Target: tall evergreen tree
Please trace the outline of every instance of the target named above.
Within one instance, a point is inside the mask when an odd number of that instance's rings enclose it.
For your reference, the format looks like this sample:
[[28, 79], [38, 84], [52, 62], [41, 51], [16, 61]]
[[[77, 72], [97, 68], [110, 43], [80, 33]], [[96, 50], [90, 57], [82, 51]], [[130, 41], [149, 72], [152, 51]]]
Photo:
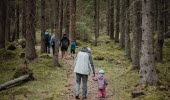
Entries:
[[6, 16], [6, 7], [7, 3], [6, 0], [1, 0], [0, 5], [0, 49], [5, 48], [5, 30]]
[[46, 42], [45, 38], [45, 34], [44, 36], [46, 29], [46, 24], [45, 17], [46, 13], [45, 15], [46, 5], [46, 0], [41, 0], [41, 54], [46, 53], [47, 49], [46, 51], [47, 47], [46, 49], [46, 45], [45, 41]]
[[26, 52], [26, 58], [30, 60], [32, 60], [36, 58], [37, 56], [35, 48], [35, 23], [36, 7], [36, 1], [34, 0], [26, 0], [26, 13], [27, 11], [26, 18], [26, 49], [25, 54]]
[[142, 46], [141, 51], [142, 51], [140, 63], [140, 73], [139, 71], [140, 77], [140, 84], [151, 85], [157, 85], [158, 78], [157, 75], [155, 67], [154, 58], [154, 45], [153, 30], [154, 26], [153, 28], [153, 17], [154, 17], [152, 13], [153, 13], [153, 0], [143, 0], [142, 3]]
[[131, 60], [131, 49], [130, 45], [131, 47], [130, 42], [130, 20], [129, 16], [130, 14], [129, 7], [130, 3], [129, 5], [129, 0], [126, 0], [125, 2], [126, 6], [125, 4], [126, 9], [129, 9], [127, 10], [126, 11], [126, 15], [125, 28], [125, 58]]
[[111, 0], [109, 6], [110, 4], [109, 17], [109, 29], [110, 35], [110, 39], [114, 39], [114, 0]]
[[121, 7], [120, 12], [120, 40], [119, 44], [121, 48], [124, 48], [125, 44], [125, 33], [124, 29], [125, 23], [125, 4], [124, 0], [119, 1], [121, 2], [120, 5], [120, 9]]
[[120, 32], [119, 28], [120, 14], [120, 0], [116, 0], [116, 24], [115, 28], [116, 26], [115, 31], [115, 43], [118, 43], [119, 41], [119, 30]]
[[76, 0], [70, 0], [70, 32], [69, 30], [70, 36], [70, 41], [76, 41]]
[[163, 51], [162, 53], [164, 38], [164, 22], [163, 21], [164, 19], [162, 11], [163, 13], [163, 0], [157, 0], [158, 4], [157, 2], [158, 9], [157, 26], [158, 31], [157, 32], [157, 40], [156, 55], [156, 60], [159, 62], [161, 62], [163, 58], [163, 53], [162, 55]]
[[133, 55], [132, 60], [132, 67], [134, 68], [138, 68], [140, 67], [139, 56], [140, 48], [140, 44], [141, 38], [140, 40], [142, 32], [141, 27], [141, 10], [142, 6], [141, 1], [136, 1], [136, 2], [133, 7], [133, 30], [132, 28], [133, 34], [133, 53], [132, 57]]

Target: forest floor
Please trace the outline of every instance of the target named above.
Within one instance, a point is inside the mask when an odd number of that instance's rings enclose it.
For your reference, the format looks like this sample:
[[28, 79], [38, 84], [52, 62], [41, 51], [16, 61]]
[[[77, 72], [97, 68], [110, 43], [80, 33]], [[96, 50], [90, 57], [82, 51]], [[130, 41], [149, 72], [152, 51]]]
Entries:
[[[109, 81], [109, 85], [107, 88], [107, 96], [106, 100], [132, 100], [131, 93], [135, 91], [143, 92], [145, 94], [133, 99], [135, 100], [170, 100], [170, 67], [169, 69], [170, 61], [170, 40], [165, 40], [164, 53], [164, 62], [156, 64], [156, 68], [158, 73], [159, 79], [159, 86], [155, 87], [154, 86], [148, 87], [142, 86], [138, 86], [138, 82], [139, 76], [138, 70], [132, 70], [131, 65], [131, 61], [126, 60], [124, 57], [124, 51], [116, 44], [106, 36], [100, 36], [97, 47], [92, 45], [94, 44], [77, 41], [78, 44], [77, 53], [82, 47], [87, 46], [92, 49], [92, 54], [96, 71], [96, 77], [98, 73], [98, 70], [102, 69], [106, 72], [105, 74]], [[75, 73], [73, 73], [73, 60], [68, 53], [65, 60], [60, 59], [60, 64], [63, 66], [59, 68], [55, 68], [52, 61], [52, 57], [47, 55], [40, 55], [39, 51], [40, 47], [37, 45], [37, 49], [39, 56], [37, 59], [29, 63], [28, 67], [32, 69], [34, 73], [36, 80], [30, 81], [23, 84], [18, 84], [17, 86], [11, 87], [6, 90], [0, 92], [0, 100], [74, 100], [75, 84]], [[23, 59], [19, 58], [20, 57], [13, 57], [8, 60], [0, 60], [0, 84], [1, 84], [10, 80], [13, 79], [13, 75], [18, 67], [23, 65]], [[92, 77], [89, 75], [88, 84], [88, 100], [97, 100], [97, 86], [96, 82], [92, 81]], [[16, 51], [18, 55], [20, 50], [16, 50]]]

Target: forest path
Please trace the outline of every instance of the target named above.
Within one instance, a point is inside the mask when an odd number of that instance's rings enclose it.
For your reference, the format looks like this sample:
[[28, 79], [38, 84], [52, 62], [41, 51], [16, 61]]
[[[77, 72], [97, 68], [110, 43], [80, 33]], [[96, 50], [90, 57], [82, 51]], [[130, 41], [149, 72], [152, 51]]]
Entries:
[[[74, 72], [73, 71], [74, 69], [73, 64], [74, 60], [75, 59], [71, 58], [71, 56], [67, 54], [66, 59], [65, 57], [64, 62], [67, 64], [68, 68], [67, 67], [68, 71], [67, 73], [68, 75], [67, 74], [68, 80], [68, 100], [76, 100], [75, 97], [75, 92], [76, 80], [76, 76]], [[88, 82], [87, 87], [88, 85], [87, 97], [89, 97], [85, 100], [98, 100], [98, 89], [97, 82], [95, 82], [92, 80], [92, 76], [89, 76], [88, 78]], [[106, 94], [107, 96], [105, 100], [114, 100], [113, 97], [113, 93], [111, 91], [112, 88], [110, 83], [107, 87], [107, 94]], [[96, 72], [96, 76], [98, 76], [98, 72], [100, 69], [96, 67], [95, 68]], [[82, 98], [82, 87], [80, 89], [81, 94], [80, 92], [80, 98]], [[81, 86], [82, 86], [82, 82], [81, 81]]]
[[[61, 58], [61, 51], [59, 51], [59, 59], [63, 59], [61, 60], [64, 61], [67, 66], [67, 71], [68, 85], [68, 89], [67, 93], [68, 99], [66, 100], [76, 100], [75, 98], [75, 94], [76, 80], [76, 76], [74, 72], [73, 73], [74, 68], [73, 64], [74, 62], [74, 60], [69, 53], [66, 54], [66, 58], [64, 59]], [[98, 97], [98, 89], [97, 82], [95, 82], [92, 80], [92, 76], [89, 76], [88, 78], [88, 82], [87, 84], [88, 88], [87, 95], [87, 99], [85, 100], [99, 100]], [[106, 99], [103, 100], [114, 100], [113, 95], [115, 94], [113, 93], [112, 92], [112, 88], [111, 84], [108, 84], [107, 88], [106, 89]], [[96, 76], [98, 76], [98, 71], [100, 70], [97, 66], [93, 65], [95, 66]], [[82, 97], [82, 83], [81, 81], [80, 94], [80, 98], [83, 98]], [[36, 49], [40, 50], [41, 47], [40, 46], [36, 46]], [[50, 52], [50, 56], [52, 56], [52, 52]], [[83, 99], [81, 99], [79, 99], [81, 100]]]

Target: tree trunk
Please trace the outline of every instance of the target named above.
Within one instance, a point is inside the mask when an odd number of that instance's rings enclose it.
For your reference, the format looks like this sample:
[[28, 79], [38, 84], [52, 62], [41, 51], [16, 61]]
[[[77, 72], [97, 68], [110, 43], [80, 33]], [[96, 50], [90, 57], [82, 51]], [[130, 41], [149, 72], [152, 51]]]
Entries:
[[36, 1], [34, 0], [26, 0], [26, 13], [27, 11], [26, 20], [26, 58], [30, 60], [34, 60], [37, 56], [35, 48], [35, 23], [36, 7]]
[[95, 12], [94, 16], [95, 28], [94, 32], [95, 30], [95, 46], [97, 46], [97, 40], [98, 30], [98, 26], [97, 13], [97, 0], [94, 0], [94, 14]]
[[45, 0], [41, 0], [41, 54], [46, 53], [47, 50], [45, 49], [47, 49], [46, 46], [45, 34], [46, 28], [46, 22], [45, 18], [46, 12], [45, 14], [46, 6], [46, 1]]
[[116, 24], [115, 28], [116, 26], [115, 35], [115, 43], [119, 43], [119, 26], [120, 16], [119, 18], [120, 14], [120, 0], [116, 0]]
[[114, 0], [111, 0], [109, 6], [110, 4], [110, 8], [109, 12], [110, 10], [109, 15], [109, 20], [110, 18], [109, 23], [109, 27], [110, 35], [110, 39], [114, 39]]
[[111, 12], [110, 14], [111, 10], [110, 12], [111, 8], [110, 0], [107, 0], [107, 35], [110, 36], [110, 40], [111, 39], [110, 32], [110, 16]]
[[157, 7], [158, 5], [158, 17], [157, 22], [158, 20], [157, 25], [158, 30], [157, 33], [157, 41], [156, 56], [156, 60], [159, 62], [161, 62], [163, 58], [163, 53], [162, 55], [163, 51], [162, 53], [164, 38], [163, 39], [164, 33], [164, 22], [163, 21], [164, 19], [162, 11], [163, 11], [163, 1], [161, 0], [156, 1], [158, 2], [157, 5], [158, 3]]
[[141, 1], [137, 1], [134, 5], [133, 12], [133, 21], [134, 19], [133, 24], [133, 53], [132, 57], [133, 55], [132, 60], [132, 67], [135, 69], [140, 67], [139, 57], [140, 47], [140, 42], [141, 38], [140, 40], [142, 31], [141, 28], [141, 12], [140, 14], [141, 10], [141, 5], [142, 7]]
[[[57, 31], [55, 31], [55, 53], [53, 57], [53, 62], [56, 67], [60, 67], [59, 60], [58, 62], [59, 54], [59, 32]], [[54, 13], [55, 22], [54, 20], [55, 26], [55, 28], [58, 28], [59, 24], [59, 0], [54, 0], [54, 9], [55, 15]]]
[[[130, 38], [130, 21], [129, 14], [130, 16], [130, 11], [127, 11], [126, 14], [125, 28], [125, 58], [129, 60], [131, 60], [131, 51]], [[129, 0], [127, 0], [125, 1], [126, 7], [125, 5], [126, 9], [129, 9]]]
[[124, 0], [121, 0], [120, 7], [121, 7], [120, 14], [120, 19], [121, 19], [120, 23], [121, 21], [120, 26], [120, 41], [119, 46], [122, 48], [124, 48], [125, 44], [125, 33], [124, 29], [125, 25], [125, 4]]
[[26, 37], [26, 13], [25, 0], [22, 0], [22, 7], [23, 5], [22, 10], [22, 35], [25, 39]]
[[65, 14], [66, 12], [65, 17], [65, 33], [69, 39], [69, 31], [70, 17], [69, 5], [70, 7], [69, 2], [69, 0], [66, 0], [66, 9]]
[[69, 31], [70, 35], [70, 41], [76, 41], [76, 0], [70, 0], [70, 33]]
[[20, 20], [19, 11], [20, 13], [19, 8], [20, 10], [19, 5], [19, 0], [16, 4], [16, 35], [15, 33], [16, 37], [15, 40], [18, 40], [19, 38], [19, 28]]
[[60, 0], [60, 10], [59, 15], [60, 13], [59, 18], [60, 19], [59, 22], [60, 20], [59, 25], [59, 36], [60, 40], [62, 36], [63, 22], [63, 0]]
[[140, 73], [139, 71], [140, 77], [140, 84], [149, 85], [149, 86], [153, 85], [157, 85], [157, 80], [158, 80], [155, 68], [154, 57], [154, 45], [153, 30], [154, 26], [153, 25], [153, 13], [152, 15], [153, 7], [153, 0], [145, 0], [143, 1], [142, 2], [142, 33], [143, 31], [142, 36], [142, 49], [141, 49], [142, 51], [140, 63]]
[[99, 18], [100, 10], [100, 0], [97, 0], [97, 38], [99, 38], [99, 33], [100, 35], [99, 31], [100, 33], [100, 19], [99, 21], [100, 17]]
[[5, 83], [1, 85], [0, 86], [0, 91], [8, 87], [18, 83], [21, 82], [32, 79], [32, 76], [28, 75], [25, 75], [20, 77]]
[[10, 12], [9, 14], [10, 10], [9, 4], [10, 0], [6, 0], [7, 4], [6, 9], [6, 23], [5, 27], [6, 25], [5, 34], [5, 40], [6, 42], [10, 42], [10, 22], [11, 24], [10, 19]]
[[5, 30], [6, 16], [6, 7], [7, 3], [6, 0], [1, 0], [0, 5], [0, 49], [5, 48]]

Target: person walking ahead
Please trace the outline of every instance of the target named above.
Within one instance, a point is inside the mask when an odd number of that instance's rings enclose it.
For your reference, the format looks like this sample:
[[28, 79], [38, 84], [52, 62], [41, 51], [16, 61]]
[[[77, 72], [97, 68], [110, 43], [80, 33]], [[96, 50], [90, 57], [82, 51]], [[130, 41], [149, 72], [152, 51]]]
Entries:
[[64, 57], [66, 50], [67, 52], [68, 47], [70, 44], [70, 42], [65, 33], [60, 41], [61, 50], [62, 54], [62, 58]]
[[80, 90], [79, 92], [81, 80], [81, 78], [83, 82], [82, 95], [83, 99], [87, 99], [87, 84], [88, 76], [90, 73], [94, 74], [95, 77], [95, 72], [92, 58], [91, 53], [90, 55], [91, 50], [90, 48], [84, 47], [78, 52], [78, 53], [74, 63], [74, 71], [76, 74], [76, 94], [75, 98], [77, 99], [81, 99], [79, 97]]

